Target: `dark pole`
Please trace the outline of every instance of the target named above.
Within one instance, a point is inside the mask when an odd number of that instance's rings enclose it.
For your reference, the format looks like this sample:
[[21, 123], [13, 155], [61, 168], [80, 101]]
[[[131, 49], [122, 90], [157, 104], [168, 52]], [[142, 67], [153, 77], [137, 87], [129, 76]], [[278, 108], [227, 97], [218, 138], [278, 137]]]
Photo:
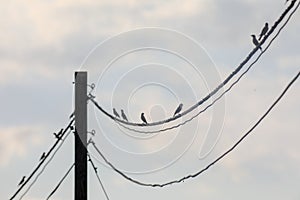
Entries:
[[74, 194], [75, 200], [87, 200], [87, 148], [86, 150], [87, 142], [87, 72], [75, 72], [75, 185], [74, 189], [75, 189]]

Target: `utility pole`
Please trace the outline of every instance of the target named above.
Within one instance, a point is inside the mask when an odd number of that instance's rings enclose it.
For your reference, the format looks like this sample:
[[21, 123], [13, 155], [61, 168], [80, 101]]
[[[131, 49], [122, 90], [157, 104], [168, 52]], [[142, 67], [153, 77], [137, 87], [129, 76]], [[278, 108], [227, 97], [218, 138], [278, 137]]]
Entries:
[[75, 179], [74, 196], [75, 200], [87, 200], [87, 148], [86, 150], [87, 144], [87, 72], [75, 72]]

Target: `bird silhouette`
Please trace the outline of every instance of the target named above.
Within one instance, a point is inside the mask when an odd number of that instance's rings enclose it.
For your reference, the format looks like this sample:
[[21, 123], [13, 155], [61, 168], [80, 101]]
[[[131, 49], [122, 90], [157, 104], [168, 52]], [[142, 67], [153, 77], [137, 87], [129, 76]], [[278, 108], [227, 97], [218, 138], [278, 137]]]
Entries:
[[116, 117], [120, 118], [120, 117], [118, 113], [115, 108], [113, 108], [113, 112]]
[[269, 30], [268, 23], [265, 23], [265, 25], [261, 31], [260, 36], [259, 34], [259, 39], [257, 40], [261, 40], [261, 39], [268, 31]]
[[147, 123], [147, 121], [144, 115], [144, 113], [141, 113], [141, 119], [146, 125]]
[[182, 110], [183, 104], [181, 102], [175, 111], [173, 117], [177, 114]]
[[128, 120], [125, 114], [123, 109], [121, 109], [121, 115], [124, 120], [128, 121]]
[[40, 161], [44, 159], [45, 157], [45, 153], [44, 151], [40, 158]]
[[59, 140], [60, 138], [59, 134], [58, 134], [54, 132], [53, 134], [55, 137], [55, 138]]
[[257, 41], [255, 34], [254, 36], [252, 33], [251, 38], [252, 36], [252, 41], [255, 46], [259, 46], [259, 48], [262, 52], [262, 49], [259, 45], [258, 39]]
[[18, 184], [18, 186], [22, 185], [24, 183], [26, 176], [23, 176], [21, 180]]

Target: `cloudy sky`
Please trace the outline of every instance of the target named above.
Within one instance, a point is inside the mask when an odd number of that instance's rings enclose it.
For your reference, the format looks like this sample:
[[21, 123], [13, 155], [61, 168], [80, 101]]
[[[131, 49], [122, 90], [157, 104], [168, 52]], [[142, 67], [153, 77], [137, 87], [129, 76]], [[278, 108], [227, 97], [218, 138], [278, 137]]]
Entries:
[[[250, 35], [259, 33], [265, 22], [272, 25], [287, 6], [284, 0], [242, 0], [191, 0], [181, 1], [177, 0], [159, 1], [116, 0], [110, 1], [81, 0], [15, 1], [1, 1], [0, 14], [0, 93], [1, 97], [0, 134], [0, 199], [7, 199], [16, 191], [18, 183], [23, 175], [28, 175], [37, 164], [41, 153], [48, 150], [55, 141], [52, 133], [67, 125], [69, 116], [73, 109], [73, 72], [80, 69], [88, 71], [89, 83], [95, 83], [96, 87], [93, 92], [100, 104], [109, 111], [114, 107], [124, 109], [130, 121], [139, 122], [139, 114], [143, 111], [150, 122], [170, 117], [179, 103], [183, 102], [185, 110], [210, 91], [229, 75], [253, 48]], [[300, 26], [298, 22], [300, 15], [298, 10], [269, 49], [237, 85], [211, 109], [181, 128], [159, 134], [147, 135], [124, 130], [99, 112], [89, 103], [89, 130], [96, 129], [95, 142], [111, 162], [129, 175], [143, 182], [164, 183], [198, 171], [227, 149], [245, 133], [264, 112], [298, 71], [300, 64], [299, 36]], [[100, 176], [111, 199], [255, 199], [300, 199], [299, 185], [300, 175], [299, 133], [300, 109], [300, 82], [298, 81], [262, 124], [232, 153], [199, 177], [183, 183], [162, 188], [149, 188], [136, 185], [124, 179], [105, 165], [95, 151], [91, 148]], [[62, 147], [36, 183], [22, 199], [31, 200], [45, 199], [74, 161], [73, 135], [70, 135]], [[73, 198], [73, 174], [72, 172], [52, 198], [58, 200]], [[89, 199], [106, 199], [91, 168], [89, 168]], [[168, 125], [173, 125], [192, 116], [195, 112]], [[158, 126], [147, 130], [166, 127]]]

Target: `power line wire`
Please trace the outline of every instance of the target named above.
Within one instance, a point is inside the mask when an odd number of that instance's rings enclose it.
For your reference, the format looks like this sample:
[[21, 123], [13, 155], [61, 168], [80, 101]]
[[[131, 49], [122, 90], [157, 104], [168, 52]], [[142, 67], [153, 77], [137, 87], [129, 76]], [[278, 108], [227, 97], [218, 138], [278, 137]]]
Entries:
[[67, 138], [71, 132], [71, 130], [69, 130], [69, 131], [66, 135], [64, 139], [61, 139], [62, 141], [52, 155], [45, 165], [44, 165], [42, 169], [37, 175], [33, 181], [29, 186], [27, 189], [22, 195], [19, 200], [21, 200], [28, 192], [38, 179], [42, 173], [43, 173], [45, 169], [52, 160], [56, 154], [63, 144], [64, 142]]
[[128, 127], [120, 123], [118, 123], [119, 125], [128, 130], [139, 133], [150, 134], [162, 132], [171, 130], [177, 128], [186, 124], [191, 121], [197, 117], [202, 113], [203, 113], [209, 108], [212, 106], [219, 100], [235, 86], [241, 79], [253, 66], [253, 65], [257, 63], [259, 59], [269, 48], [274, 41], [279, 35], [280, 33], [287, 24], [291, 18], [292, 16], [298, 8], [300, 3], [297, 4], [297, 5], [291, 14], [290, 14], [285, 22], [280, 28], [275, 35], [264, 49], [259, 55], [249, 66], [230, 86], [215, 99], [203, 109], [185, 121], [170, 127], [167, 127], [162, 129], [150, 131], [139, 130], [137, 129]]
[[[88, 152], [89, 163], [90, 162], [94, 170], [95, 174], [97, 177], [98, 181], [107, 200], [109, 200], [109, 197], [100, 178], [98, 174], [97, 167], [95, 166], [93, 161], [92, 160], [90, 155], [89, 154]], [[94, 144], [93, 142], [92, 144]]]
[[74, 162], [62, 178], [54, 189], [49, 195], [46, 200], [48, 200], [57, 190], [68, 175], [71, 171], [75, 165], [75, 164]]
[[187, 179], [194, 178], [198, 176], [209, 169], [212, 166], [218, 162], [235, 149], [246, 137], [250, 135], [250, 134], [264, 119], [277, 104], [284, 96], [288, 90], [295, 82], [298, 78], [300, 74], [300, 70], [296, 75], [288, 84], [283, 91], [267, 110], [257, 121], [233, 146], [226, 151], [220, 156], [218, 157], [204, 168], [197, 172], [193, 174], [188, 175], [180, 179], [174, 180], [164, 183], [161, 184], [157, 183], [154, 184], [150, 183], [146, 183], [142, 182], [130, 177], [118, 169], [111, 163], [109, 162], [103, 154], [97, 147], [95, 143], [93, 143], [93, 145], [95, 149], [105, 162], [107, 164], [116, 172], [122, 176], [124, 178], [134, 183], [142, 186], [155, 187], [165, 187], [165, 186], [173, 184], [182, 182]]
[[[32, 172], [29, 176], [24, 182], [12, 196], [10, 199], [11, 200], [15, 198], [16, 196], [29, 181], [32, 177], [38, 170], [40, 168], [47, 158], [55, 148], [58, 144], [60, 141], [58, 138], [53, 145], [45, 155], [45, 158], [39, 162], [39, 164], [37, 166]], [[63, 137], [65, 133], [69, 130], [72, 125], [72, 124], [74, 121], [74, 119], [70, 121], [68, 125], [62, 132], [61, 137]]]
[[104, 114], [113, 120], [120, 123], [133, 126], [154, 126], [164, 124], [175, 120], [184, 116], [192, 111], [212, 97], [214, 95], [230, 81], [248, 62], [254, 55], [256, 52], [264, 43], [277, 27], [288, 13], [294, 6], [296, 2], [296, 0], [292, 0], [290, 5], [287, 8], [281, 15], [268, 32], [267, 32], [262, 40], [248, 55], [238, 66], [228, 77], [211, 92], [201, 100], [194, 105], [189, 108], [181, 113], [181, 114], [167, 119], [155, 122], [146, 123], [142, 123], [128, 122], [115, 117], [108, 112], [104, 109], [93, 99], [91, 99], [91, 100], [98, 109]]

